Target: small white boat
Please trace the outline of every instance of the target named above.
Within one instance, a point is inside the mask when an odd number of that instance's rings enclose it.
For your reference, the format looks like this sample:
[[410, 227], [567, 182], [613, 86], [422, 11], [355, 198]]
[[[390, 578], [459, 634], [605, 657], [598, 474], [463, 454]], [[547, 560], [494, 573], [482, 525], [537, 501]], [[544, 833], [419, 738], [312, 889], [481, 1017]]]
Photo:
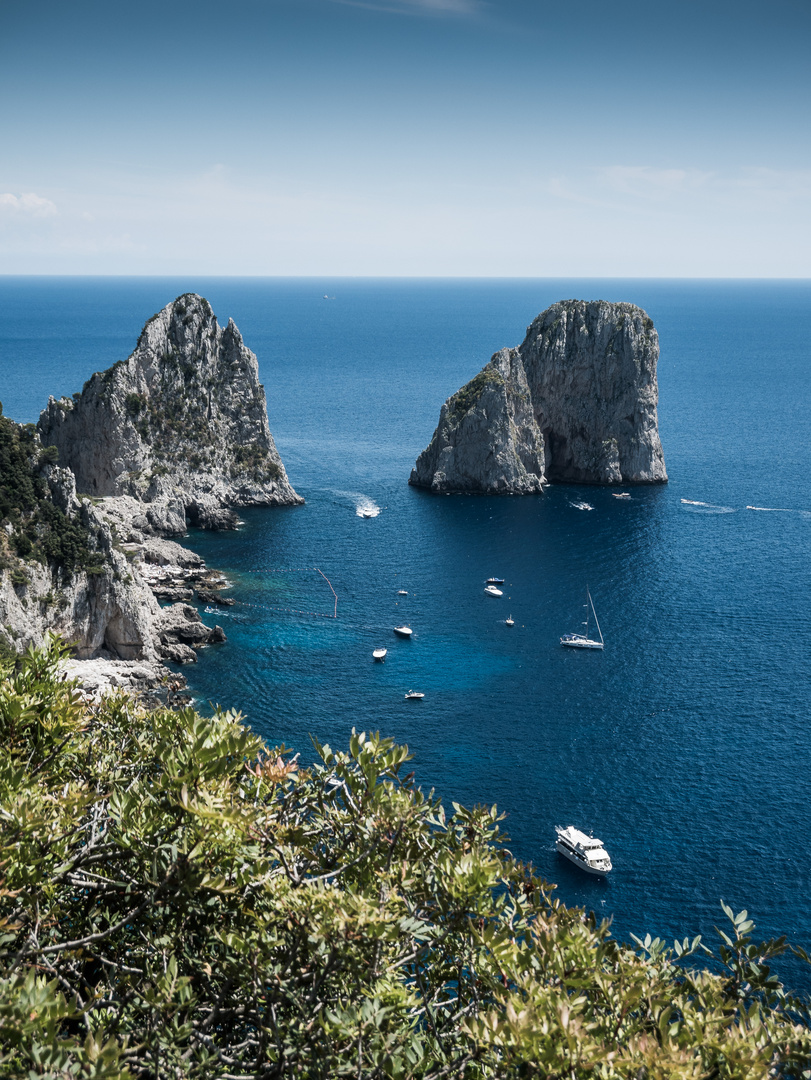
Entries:
[[421, 700], [425, 697], [424, 693], [409, 691], [404, 696], [405, 700]]
[[373, 660], [380, 661], [384, 660], [387, 653], [387, 648], [380, 648], [373, 650]]
[[511, 613], [505, 621], [506, 625], [508, 626], [512, 626], [514, 625], [514, 621], [511, 615]]
[[407, 590], [401, 589], [400, 591], [399, 589], [397, 595], [402, 595], [400, 596], [408, 595], [408, 594]]
[[[584, 623], [585, 633], [566, 634], [559, 639], [562, 646], [582, 649], [603, 650], [604, 643], [591, 596], [587, 587], [586, 618]], [[599, 637], [599, 641], [589, 637], [589, 608], [593, 614]]]
[[395, 634], [405, 638], [410, 638], [413, 632], [411, 628], [406, 625], [393, 628]]
[[362, 509], [360, 512], [360, 516], [363, 518], [371, 518], [375, 516], [372, 510], [368, 509]]
[[503, 596], [503, 591], [499, 589], [494, 585], [487, 585], [484, 590], [485, 594], [492, 596], [499, 597]]
[[505, 579], [500, 578], [496, 577], [491, 577], [485, 580], [485, 585], [497, 585], [504, 584]]
[[623, 499], [630, 499], [631, 497], [630, 493], [612, 493], [614, 498]]
[[572, 826], [566, 827], [555, 826], [557, 836], [556, 845], [556, 850], [574, 864], [589, 873], [597, 875], [607, 875], [612, 869], [612, 864], [609, 856], [603, 845], [602, 841], [584, 833]]

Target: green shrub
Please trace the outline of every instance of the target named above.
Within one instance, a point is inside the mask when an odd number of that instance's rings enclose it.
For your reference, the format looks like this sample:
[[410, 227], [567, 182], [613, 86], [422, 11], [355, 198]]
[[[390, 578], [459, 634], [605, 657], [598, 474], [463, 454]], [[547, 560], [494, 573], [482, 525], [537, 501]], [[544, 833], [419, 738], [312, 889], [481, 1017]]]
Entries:
[[135, 419], [139, 415], [146, 405], [146, 400], [145, 396], [134, 392], [132, 392], [126, 395], [125, 402], [125, 412], [130, 418]]
[[59, 452], [58, 447], [53, 444], [42, 449], [39, 455], [39, 466], [46, 465], [57, 464], [59, 457]]
[[204, 719], [189, 708], [145, 713], [123, 696], [89, 709], [57, 673], [62, 648], [53, 640], [44, 650], [27, 652], [0, 686], [0, 865], [3, 869], [0, 939], [0, 1077], [173, 1078], [311, 1078], [513, 1080], [523, 1077], [568, 1080], [735, 1080], [805, 1076], [811, 1065], [811, 1035], [803, 1005], [787, 998], [768, 966], [785, 942], [754, 943], [747, 913], [731, 916], [715, 974], [687, 965], [702, 943], [678, 942], [672, 951], [649, 937], [635, 949], [612, 940], [607, 923], [564, 905], [502, 846], [496, 808], [444, 808], [403, 775], [409, 752], [389, 739], [353, 733], [346, 753], [316, 743], [317, 765], [302, 769], [282, 750], [270, 750], [230, 712]]

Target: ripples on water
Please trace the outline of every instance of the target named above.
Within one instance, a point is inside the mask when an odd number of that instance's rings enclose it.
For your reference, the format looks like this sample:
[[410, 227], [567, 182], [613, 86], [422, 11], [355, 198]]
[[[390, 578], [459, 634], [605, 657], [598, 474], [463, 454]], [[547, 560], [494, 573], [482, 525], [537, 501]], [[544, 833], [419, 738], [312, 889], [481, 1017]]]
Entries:
[[[718, 899], [750, 910], [763, 934], [784, 932], [807, 948], [811, 945], [809, 650], [811, 643], [811, 570], [809, 566], [809, 285], [802, 283], [193, 281], [1, 281], [0, 336], [6, 415], [32, 421], [50, 392], [71, 394], [91, 374], [129, 353], [146, 318], [179, 292], [194, 288], [209, 297], [221, 321], [232, 315], [259, 359], [274, 435], [303, 508], [246, 511], [239, 534], [192, 534], [188, 543], [232, 578], [237, 606], [219, 615], [229, 642], [203, 651], [196, 667], [184, 670], [198, 699], [238, 707], [267, 739], [310, 754], [308, 734], [344, 747], [351, 727], [381, 730], [411, 745], [420, 782], [457, 801], [500, 804], [512, 850], [558, 884], [561, 897], [612, 917], [618, 936], [711, 934], [722, 918]], [[498, 347], [520, 343], [525, 325], [549, 303], [567, 296], [630, 300], [645, 306], [661, 333], [660, 426], [671, 484], [630, 490], [631, 500], [616, 499], [610, 489], [559, 487], [530, 498], [438, 497], [406, 487], [410, 468], [431, 437], [442, 401], [476, 373]], [[554, 824], [593, 829], [606, 843], [616, 869], [608, 880], [586, 878], [554, 853]], [[607, 645], [603, 653], [561, 650], [558, 637], [579, 628], [588, 583]], [[483, 595], [488, 576], [505, 577], [503, 599]], [[391, 633], [403, 621], [415, 630], [410, 642]], [[794, 984], [809, 985], [807, 972], [788, 964]], [[329, 587], [313, 567], [321, 568], [338, 594], [338, 619]], [[409, 688], [426, 693], [421, 703], [402, 700]], [[371, 662], [378, 645], [389, 648], [384, 664]]]

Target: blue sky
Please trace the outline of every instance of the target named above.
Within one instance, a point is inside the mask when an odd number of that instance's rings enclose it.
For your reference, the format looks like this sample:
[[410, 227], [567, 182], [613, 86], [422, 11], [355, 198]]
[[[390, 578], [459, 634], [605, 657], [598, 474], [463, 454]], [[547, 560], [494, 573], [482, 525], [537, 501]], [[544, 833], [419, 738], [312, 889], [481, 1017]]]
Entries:
[[811, 276], [811, 145], [809, 139], [811, 5], [806, 1], [667, 3], [519, 0], [359, 0], [106, 1], [0, 0], [0, 273], [579, 276]]

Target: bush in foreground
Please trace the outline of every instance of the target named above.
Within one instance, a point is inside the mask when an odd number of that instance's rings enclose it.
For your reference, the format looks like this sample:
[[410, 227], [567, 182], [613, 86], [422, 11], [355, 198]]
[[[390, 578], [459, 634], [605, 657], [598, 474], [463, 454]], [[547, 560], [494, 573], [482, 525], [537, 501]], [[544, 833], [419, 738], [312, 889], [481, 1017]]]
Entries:
[[91, 708], [58, 673], [59, 644], [26, 655], [0, 687], [0, 731], [5, 750], [0, 769], [0, 1076], [207, 1078], [339, 1077], [750, 1078], [811, 1076], [811, 1033], [800, 1003], [788, 1001], [766, 961], [784, 948], [782, 941], [754, 945], [745, 913], [734, 917], [723, 947], [721, 975], [686, 966], [698, 941], [669, 950], [649, 939], [637, 951], [614, 942], [605, 923], [553, 901], [550, 890], [500, 847], [496, 808], [455, 809], [451, 817], [402, 775], [408, 751], [386, 739], [352, 733], [348, 754], [317, 746], [320, 763], [308, 771], [265, 745], [230, 712], [204, 719], [190, 709], [147, 713], [123, 696]]

